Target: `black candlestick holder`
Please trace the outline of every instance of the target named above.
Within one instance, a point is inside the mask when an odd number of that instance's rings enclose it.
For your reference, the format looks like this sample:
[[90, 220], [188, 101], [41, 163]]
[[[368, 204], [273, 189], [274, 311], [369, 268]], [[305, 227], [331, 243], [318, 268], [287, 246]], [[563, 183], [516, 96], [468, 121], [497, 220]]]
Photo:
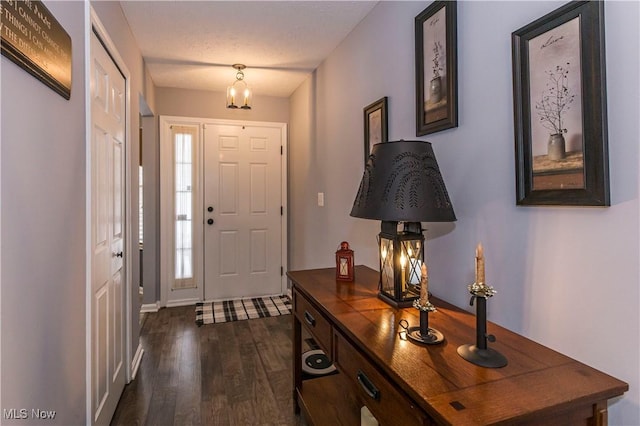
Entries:
[[420, 311], [420, 326], [408, 327], [408, 323], [405, 322], [406, 326], [401, 324], [406, 331], [406, 335], [414, 342], [431, 345], [441, 343], [444, 339], [444, 335], [439, 331], [430, 327], [429, 326], [429, 313], [437, 310], [434, 305], [427, 300], [425, 303], [421, 303], [419, 299], [413, 301], [413, 307]]
[[493, 296], [496, 292], [493, 288], [482, 283], [475, 283], [468, 286], [469, 291], [472, 295], [470, 305], [476, 304], [476, 345], [469, 344], [461, 345], [457, 350], [458, 354], [466, 360], [472, 363], [483, 367], [494, 368], [498, 368], [506, 366], [508, 362], [506, 358], [499, 352], [487, 346], [487, 341], [495, 342], [495, 336], [487, 334], [487, 318], [486, 305], [487, 299]]

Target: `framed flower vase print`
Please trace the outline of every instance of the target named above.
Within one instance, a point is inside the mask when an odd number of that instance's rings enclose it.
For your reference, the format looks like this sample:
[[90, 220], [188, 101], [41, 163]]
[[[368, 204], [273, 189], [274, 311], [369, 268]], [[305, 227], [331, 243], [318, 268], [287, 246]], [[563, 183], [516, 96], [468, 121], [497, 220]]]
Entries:
[[449, 128], [457, 127], [458, 123], [457, 92], [457, 1], [436, 1], [415, 17], [416, 103], [416, 136], [426, 135]]
[[565, 205], [610, 206], [609, 188], [605, 66], [604, 3], [597, 1], [579, 1], [569, 3], [512, 33], [512, 45], [517, 205]]
[[372, 149], [375, 144], [388, 141], [388, 125], [387, 102], [387, 97], [383, 97], [367, 106], [364, 109], [364, 164], [366, 165], [367, 162]]

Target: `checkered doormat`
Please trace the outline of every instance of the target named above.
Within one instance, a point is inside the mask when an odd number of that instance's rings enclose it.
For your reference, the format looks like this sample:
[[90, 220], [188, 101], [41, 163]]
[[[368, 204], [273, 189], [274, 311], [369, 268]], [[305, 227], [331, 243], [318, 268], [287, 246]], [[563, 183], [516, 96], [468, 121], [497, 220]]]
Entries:
[[291, 302], [287, 296], [276, 296], [272, 297], [267, 297], [224, 301], [218, 302], [196, 303], [196, 323], [199, 327], [204, 324], [209, 324], [275, 316], [289, 314], [291, 313]]

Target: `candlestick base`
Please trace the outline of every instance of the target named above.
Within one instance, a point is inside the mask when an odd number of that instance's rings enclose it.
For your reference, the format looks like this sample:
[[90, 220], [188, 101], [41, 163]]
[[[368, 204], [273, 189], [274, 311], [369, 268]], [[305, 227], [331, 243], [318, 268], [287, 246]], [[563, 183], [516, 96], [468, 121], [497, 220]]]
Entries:
[[481, 349], [474, 345], [466, 344], [461, 346], [457, 350], [458, 354], [466, 360], [472, 363], [483, 367], [492, 368], [500, 368], [506, 366], [508, 363], [507, 359], [499, 352], [491, 348]]
[[410, 327], [406, 329], [407, 336], [412, 340], [419, 343], [430, 345], [436, 344], [440, 343], [444, 341], [444, 336], [441, 332], [437, 330], [429, 327], [426, 335], [422, 334], [418, 325], [414, 327]]
[[415, 300], [413, 306], [419, 311], [420, 317], [420, 326], [409, 327], [408, 321], [402, 319], [399, 324], [404, 330], [407, 337], [415, 342], [423, 344], [431, 345], [440, 343], [444, 341], [444, 335], [439, 331], [430, 327], [429, 326], [429, 313], [437, 310], [434, 305], [427, 300], [425, 301]]

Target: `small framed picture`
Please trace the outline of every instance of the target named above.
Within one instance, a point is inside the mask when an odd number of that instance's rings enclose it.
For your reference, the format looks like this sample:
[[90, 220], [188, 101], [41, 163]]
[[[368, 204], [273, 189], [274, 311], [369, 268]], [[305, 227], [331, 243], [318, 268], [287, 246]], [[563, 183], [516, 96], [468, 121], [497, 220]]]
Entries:
[[573, 1], [512, 33], [512, 43], [517, 205], [569, 205], [610, 206], [609, 185], [606, 98], [604, 20], [604, 3], [596, 1]]
[[364, 108], [364, 163], [367, 163], [371, 150], [375, 144], [388, 141], [388, 127], [387, 104], [387, 97], [383, 97]]
[[435, 1], [415, 18], [416, 104], [416, 135], [421, 136], [458, 126], [457, 92], [457, 1]]

